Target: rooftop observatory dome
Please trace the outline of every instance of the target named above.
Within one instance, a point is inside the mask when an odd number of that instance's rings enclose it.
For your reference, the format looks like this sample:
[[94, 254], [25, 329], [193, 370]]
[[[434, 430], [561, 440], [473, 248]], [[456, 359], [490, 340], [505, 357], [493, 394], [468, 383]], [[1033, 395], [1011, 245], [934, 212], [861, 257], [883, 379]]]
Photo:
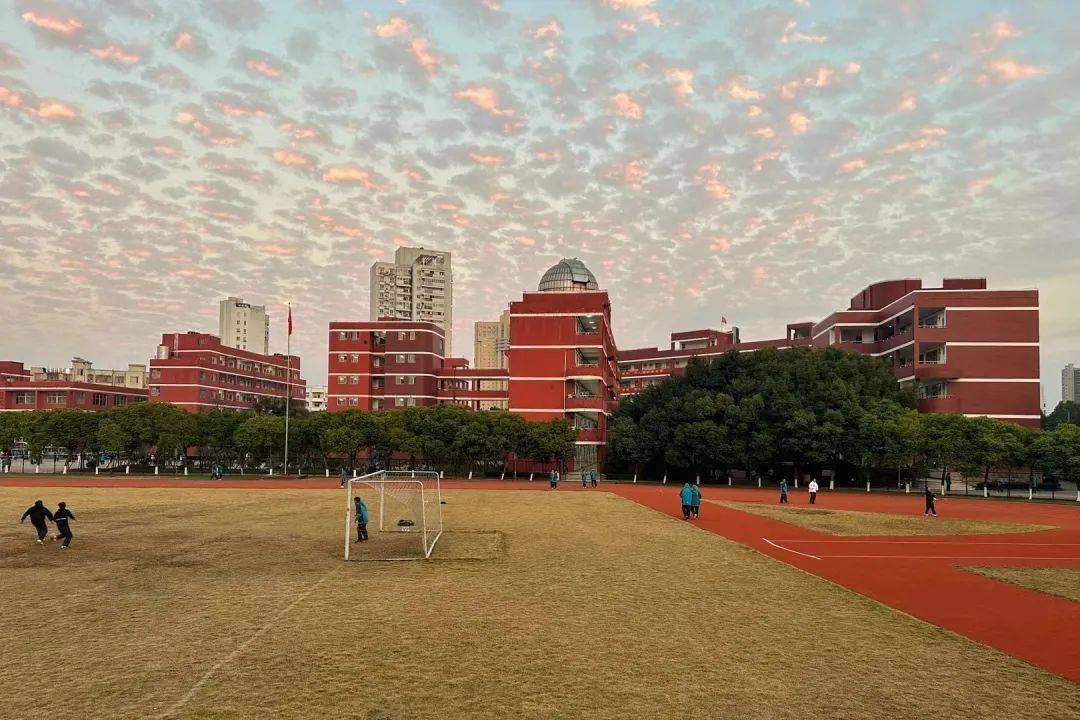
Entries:
[[543, 275], [539, 283], [538, 290], [544, 292], [569, 292], [583, 290], [599, 290], [599, 286], [593, 273], [577, 258], [568, 259], [564, 258], [547, 270]]

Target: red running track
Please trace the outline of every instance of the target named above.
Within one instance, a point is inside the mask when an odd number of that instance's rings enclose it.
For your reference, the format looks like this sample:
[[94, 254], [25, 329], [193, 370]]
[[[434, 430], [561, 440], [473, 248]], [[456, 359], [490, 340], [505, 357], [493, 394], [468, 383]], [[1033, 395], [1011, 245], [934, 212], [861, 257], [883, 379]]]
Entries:
[[[707, 502], [702, 506], [702, 517], [693, 524], [926, 621], [1080, 683], [1080, 604], [961, 570], [966, 566], [1080, 567], [1080, 507], [949, 497], [937, 499], [939, 514], [952, 518], [1053, 525], [1053, 531], [988, 536], [836, 537]], [[162, 476], [30, 476], [2, 476], [0, 485], [26, 488], [59, 487], [337, 489], [337, 479], [260, 478], [216, 480]], [[819, 494], [817, 508], [914, 515], [922, 515], [922, 495], [827, 493]], [[600, 488], [681, 520], [677, 486], [605, 485]], [[549, 491], [546, 478], [532, 482], [444, 480], [445, 489], [507, 489]], [[775, 503], [775, 493], [767, 490], [705, 487], [704, 499]], [[562, 482], [558, 491], [583, 491], [579, 484]], [[805, 503], [805, 494], [795, 490], [791, 495], [794, 503]]]
[[[841, 537], [820, 533], [712, 503], [702, 505], [702, 518], [692, 523], [813, 574], [825, 578], [894, 608], [1024, 660], [1076, 682], [1080, 682], [1080, 604], [964, 571], [964, 566], [1011, 566], [1080, 568], [1080, 507], [947, 497], [937, 500], [938, 513], [946, 517], [1053, 525], [1055, 530], [990, 536]], [[827, 493], [819, 494], [817, 508], [922, 515], [922, 495]], [[682, 520], [677, 487], [663, 488], [619, 485], [609, 489], [624, 497]], [[775, 492], [706, 487], [705, 499], [776, 503]], [[804, 492], [791, 495], [795, 503], [806, 503]]]

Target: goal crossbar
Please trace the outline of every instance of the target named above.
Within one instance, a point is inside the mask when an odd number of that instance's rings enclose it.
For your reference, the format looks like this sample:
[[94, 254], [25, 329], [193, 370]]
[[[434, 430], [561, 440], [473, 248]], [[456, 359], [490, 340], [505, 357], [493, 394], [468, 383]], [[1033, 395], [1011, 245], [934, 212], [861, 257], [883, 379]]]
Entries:
[[[416, 532], [420, 541], [423, 558], [429, 558], [442, 534], [442, 510], [440, 473], [433, 471], [378, 471], [347, 480], [344, 550], [345, 561], [350, 559], [352, 525], [356, 521], [354, 500], [357, 488], [366, 487], [377, 491], [379, 499], [377, 513], [378, 530], [382, 532], [397, 531]], [[387, 500], [406, 507], [411, 506], [411, 499], [419, 497], [418, 516], [414, 521], [419, 523], [419, 527], [413, 526], [388, 528], [386, 524]]]

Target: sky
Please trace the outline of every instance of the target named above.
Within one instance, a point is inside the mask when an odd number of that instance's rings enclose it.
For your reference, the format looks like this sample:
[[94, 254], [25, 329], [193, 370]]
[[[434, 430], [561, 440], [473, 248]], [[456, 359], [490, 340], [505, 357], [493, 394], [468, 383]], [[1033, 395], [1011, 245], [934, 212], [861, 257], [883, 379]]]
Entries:
[[404, 244], [453, 252], [455, 354], [472, 357], [472, 322], [492, 320], [561, 257], [580, 257], [611, 294], [615, 335], [619, 347], [666, 346], [669, 332], [717, 325], [724, 316], [749, 340], [781, 337], [788, 322], [823, 319], [869, 283], [884, 279], [986, 276], [993, 288], [1040, 288], [1043, 386], [1050, 407], [1060, 398], [1060, 368], [1080, 356], [1080, 2], [845, 1], [541, 0], [233, 0], [60, 2], [0, 0], [0, 358], [61, 367], [77, 354], [105, 367], [148, 361], [164, 331], [217, 331], [217, 300], [232, 294], [269, 307], [272, 351], [285, 350], [285, 302], [294, 304], [294, 346], [309, 384], [325, 384], [327, 322], [368, 318], [368, 268]]

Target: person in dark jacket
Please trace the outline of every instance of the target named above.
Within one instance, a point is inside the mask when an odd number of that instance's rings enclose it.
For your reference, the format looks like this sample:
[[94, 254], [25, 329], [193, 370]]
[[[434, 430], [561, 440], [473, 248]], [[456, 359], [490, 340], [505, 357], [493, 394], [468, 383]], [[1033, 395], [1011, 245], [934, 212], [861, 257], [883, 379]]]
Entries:
[[357, 525], [357, 530], [358, 534], [356, 542], [364, 542], [368, 540], [368, 534], [366, 529], [369, 519], [369, 512], [367, 506], [359, 496], [354, 498], [355, 502], [355, 514]]
[[690, 519], [693, 496], [693, 492], [690, 483], [686, 482], [680, 491], [680, 500], [682, 513], [685, 521]]
[[591, 487], [597, 487], [598, 481], [598, 473], [595, 469], [590, 472]]
[[780, 504], [788, 504], [788, 485], [786, 479], [781, 479], [779, 487], [780, 491]]
[[935, 497], [929, 486], [927, 486], [924, 493], [925, 501], [925, 510], [924, 515], [928, 516], [937, 517], [935, 505]]
[[61, 549], [66, 549], [70, 544], [73, 538], [69, 523], [71, 520], [75, 520], [75, 516], [66, 506], [65, 502], [58, 503], [58, 509], [53, 516], [57, 531], [56, 540], [62, 540]]
[[34, 505], [27, 509], [20, 519], [20, 523], [25, 521], [28, 516], [38, 535], [37, 543], [42, 545], [45, 538], [48, 534], [46, 520], [51, 521], [55, 518], [50, 510], [45, 507], [42, 500], [37, 500]]

